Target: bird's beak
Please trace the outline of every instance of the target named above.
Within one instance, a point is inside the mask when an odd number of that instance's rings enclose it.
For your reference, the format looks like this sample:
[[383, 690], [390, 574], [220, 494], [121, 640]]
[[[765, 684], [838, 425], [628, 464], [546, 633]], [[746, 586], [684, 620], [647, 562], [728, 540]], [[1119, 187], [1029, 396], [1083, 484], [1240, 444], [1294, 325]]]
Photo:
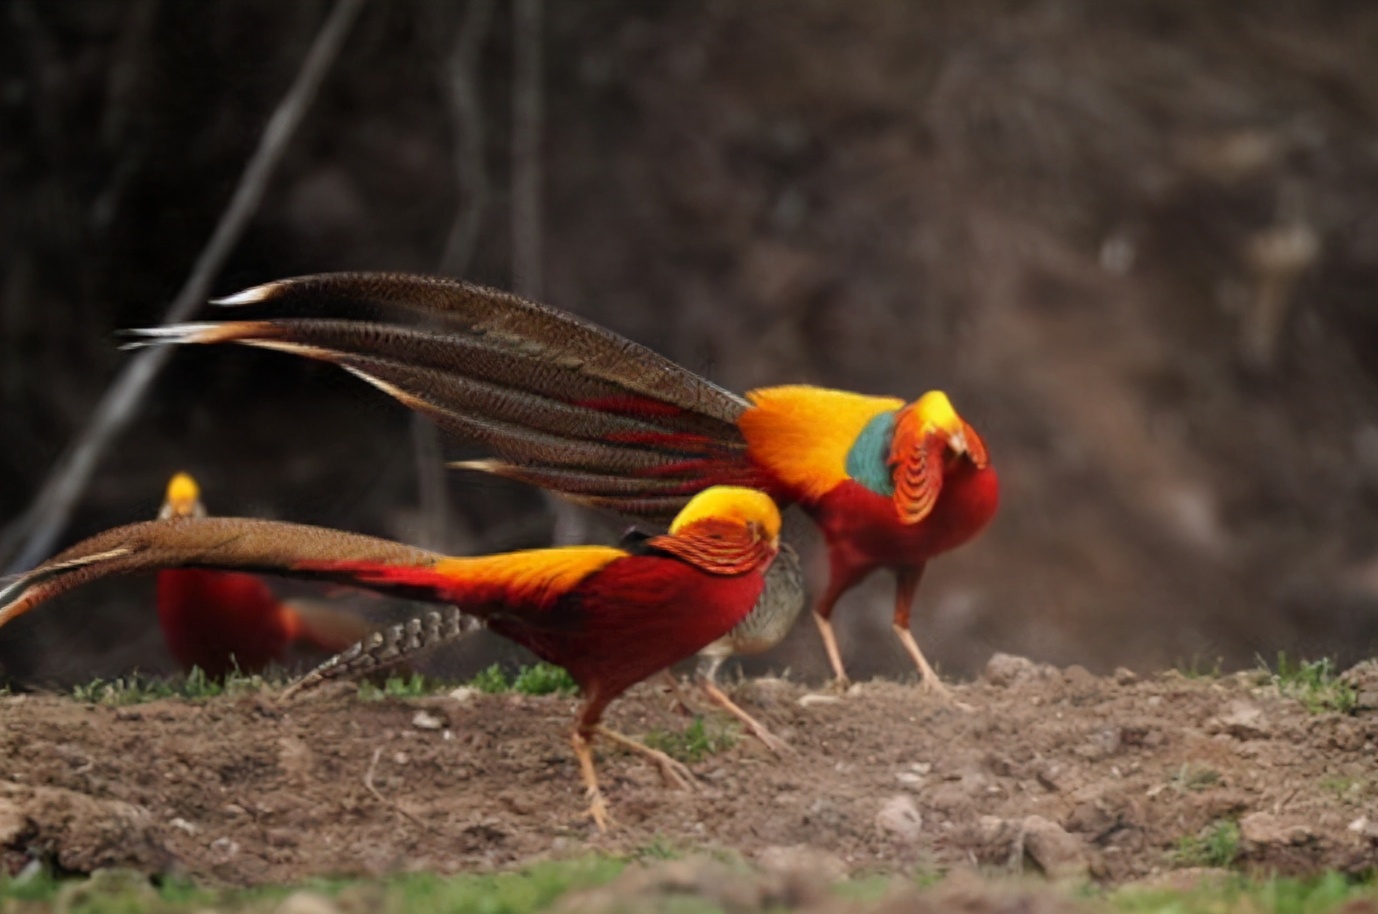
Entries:
[[961, 455], [970, 454], [967, 438], [964, 430], [960, 429], [948, 437], [948, 445], [954, 453]]

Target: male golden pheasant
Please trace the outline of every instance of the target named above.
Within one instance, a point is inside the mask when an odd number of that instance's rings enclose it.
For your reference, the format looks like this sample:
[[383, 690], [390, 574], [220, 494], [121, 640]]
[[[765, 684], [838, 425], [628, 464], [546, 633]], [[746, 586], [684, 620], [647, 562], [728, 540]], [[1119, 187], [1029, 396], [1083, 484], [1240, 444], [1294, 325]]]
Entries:
[[452, 280], [400, 274], [343, 273], [288, 279], [251, 288], [218, 303], [399, 308], [424, 318], [415, 326], [357, 318], [284, 318], [184, 324], [141, 331], [142, 344], [233, 342], [308, 356], [337, 364], [454, 431], [488, 444], [502, 459], [461, 464], [549, 488], [573, 500], [641, 517], [665, 518], [708, 485], [733, 484], [762, 489], [783, 505], [796, 502], [819, 524], [828, 544], [831, 577], [814, 613], [834, 672], [841, 683], [847, 679], [829, 620], [838, 598], [876, 569], [891, 568], [898, 577], [893, 629], [920, 671], [925, 687], [945, 692], [909, 630], [911, 602], [928, 560], [971, 540], [991, 521], [998, 503], [998, 482], [982, 440], [941, 391], [930, 391], [913, 402], [800, 385], [762, 388], [738, 397], [630, 340], [567, 313], [502, 292]]
[[0, 625], [69, 589], [113, 573], [184, 567], [268, 573], [348, 584], [406, 598], [453, 605], [548, 661], [566, 668], [580, 687], [584, 700], [571, 739], [590, 798], [590, 814], [600, 828], [606, 827], [607, 815], [589, 748], [596, 731], [667, 763], [664, 756], [599, 726], [605, 706], [632, 685], [704, 648], [745, 620], [764, 594], [767, 572], [779, 548], [780, 517], [775, 503], [762, 492], [734, 487], [710, 487], [691, 498], [664, 535], [650, 537], [629, 548], [590, 546], [533, 550], [471, 558], [453, 558], [387, 541], [323, 528], [239, 518], [174, 518], [120, 527], [85, 540], [24, 575], [0, 594]]
[[[286, 664], [294, 648], [300, 646], [335, 655], [364, 637], [375, 627], [362, 618], [324, 606], [281, 601], [268, 584], [256, 575], [194, 568], [177, 568], [160, 571], [157, 581], [157, 608], [160, 626], [169, 651], [185, 671], [197, 666], [209, 676], [219, 678], [232, 671], [259, 672], [274, 663]], [[178, 473], [170, 480], [159, 518], [164, 519], [206, 517], [197, 482], [187, 473]]]

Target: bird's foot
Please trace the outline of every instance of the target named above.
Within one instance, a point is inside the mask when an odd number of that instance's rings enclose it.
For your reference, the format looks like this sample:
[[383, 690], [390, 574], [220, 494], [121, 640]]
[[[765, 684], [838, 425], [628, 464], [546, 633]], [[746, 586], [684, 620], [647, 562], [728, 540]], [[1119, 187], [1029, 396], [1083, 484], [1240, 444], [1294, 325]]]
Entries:
[[700, 685], [709, 698], [729, 713], [745, 726], [751, 734], [761, 741], [764, 745], [776, 755], [782, 757], [792, 750], [786, 743], [734, 702], [716, 683], [712, 677], [705, 677]]
[[597, 731], [607, 739], [629, 750], [645, 756], [655, 764], [666, 785], [684, 790], [692, 790], [698, 787], [698, 782], [688, 767], [661, 751], [601, 725]]
[[927, 696], [931, 697], [956, 710], [967, 712], [975, 710], [974, 705], [958, 700], [950, 688], [944, 684], [933, 673], [922, 678], [919, 685], [920, 691]]
[[825, 688], [827, 692], [837, 695], [845, 695], [854, 683], [844, 674], [838, 676], [829, 682]]
[[669, 707], [672, 713], [691, 718], [695, 713], [684, 690], [675, 676], [667, 669], [661, 677], [661, 683], [666, 692], [670, 694]]
[[599, 833], [605, 833], [610, 829], [612, 822], [606, 803], [600, 790], [592, 788], [585, 792], [589, 802], [589, 806], [583, 815], [592, 819]]
[[753, 720], [746, 725], [751, 734], [759, 740], [772, 752], [778, 757], [783, 757], [794, 752], [793, 748], [782, 739], [771, 732], [763, 725]]
[[647, 755], [656, 765], [664, 782], [668, 786], [672, 786], [685, 791], [692, 791], [698, 787], [698, 781], [687, 766], [669, 756], [663, 752], [647, 747]]

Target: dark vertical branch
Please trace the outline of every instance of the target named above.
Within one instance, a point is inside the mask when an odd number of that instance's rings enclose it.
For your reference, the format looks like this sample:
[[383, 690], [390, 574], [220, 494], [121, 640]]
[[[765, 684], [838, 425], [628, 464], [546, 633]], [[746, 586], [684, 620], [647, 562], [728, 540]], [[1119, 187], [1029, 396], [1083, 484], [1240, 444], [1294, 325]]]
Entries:
[[[542, 298], [543, 256], [542, 184], [543, 174], [541, 149], [543, 117], [542, 26], [542, 0], [513, 0], [514, 62], [512, 128], [512, 266], [514, 291], [528, 299]], [[546, 492], [546, 500], [555, 517], [552, 539], [556, 545], [578, 542], [583, 538], [583, 524], [577, 508]]]
[[[485, 128], [477, 84], [477, 61], [491, 21], [493, 0], [470, 0], [446, 61], [442, 85], [451, 122], [455, 176], [458, 193], [455, 217], [449, 231], [439, 268], [440, 273], [463, 277], [471, 262], [487, 204], [488, 182], [484, 159]], [[413, 412], [411, 425], [417, 472], [421, 545], [450, 551], [446, 475], [438, 431], [433, 422]]]
[[541, 52], [542, 0], [513, 0], [514, 30], [514, 70], [512, 148], [512, 248], [514, 292], [537, 300], [542, 295], [542, 221], [541, 190], [542, 177], [541, 144], [543, 108]]
[[[212, 281], [238, 241], [256, 209], [289, 142], [317, 94], [325, 74], [334, 61], [364, 0], [338, 0], [309, 50], [295, 80], [272, 115], [228, 205], [185, 282], [163, 319], [166, 324], [186, 320], [207, 297]], [[7, 528], [0, 540], [0, 556], [11, 556], [7, 572], [27, 570], [49, 551], [65, 526], [102, 453], [130, 421], [148, 387], [173, 352], [171, 348], [155, 347], [142, 350], [115, 379], [76, 441], [54, 467], [27, 512]]]

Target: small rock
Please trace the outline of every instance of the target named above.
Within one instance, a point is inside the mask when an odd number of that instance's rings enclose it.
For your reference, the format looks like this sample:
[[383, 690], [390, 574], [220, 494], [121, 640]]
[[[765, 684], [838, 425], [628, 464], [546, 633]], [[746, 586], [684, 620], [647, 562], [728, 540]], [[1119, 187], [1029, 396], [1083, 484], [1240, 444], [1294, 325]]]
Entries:
[[1090, 861], [1086, 846], [1081, 839], [1069, 833], [1058, 824], [1041, 816], [1031, 814], [1022, 821], [1022, 839], [1025, 857], [1051, 879], [1085, 879], [1089, 874]]
[[1028, 658], [1002, 653], [996, 653], [989, 660], [982, 674], [982, 678], [991, 685], [1007, 687], [1026, 682], [1045, 679], [1052, 668], [1038, 664]]
[[1114, 682], [1122, 686], [1126, 686], [1137, 682], [1139, 677], [1135, 672], [1125, 667], [1117, 667], [1113, 673]]
[[890, 833], [910, 842], [915, 841], [922, 835], [923, 825], [922, 816], [910, 795], [896, 795], [887, 800], [882, 806], [875, 819], [876, 824], [882, 831]]
[[340, 910], [331, 900], [320, 894], [308, 891], [297, 891], [287, 897], [274, 909], [274, 914], [341, 914]]
[[168, 823], [171, 827], [190, 835], [195, 835], [201, 830], [196, 825], [181, 817], [175, 817]]
[[1378, 823], [1364, 816], [1362, 816], [1349, 823], [1347, 830], [1374, 841], [1378, 841]]
[[1313, 831], [1306, 824], [1283, 825], [1278, 816], [1268, 812], [1260, 811], [1244, 816], [1239, 822], [1241, 838], [1248, 843], [1262, 845], [1283, 845], [1304, 843], [1313, 837]]
[[1224, 733], [1240, 740], [1263, 739], [1269, 737], [1270, 729], [1262, 710], [1250, 702], [1238, 700], [1229, 703], [1224, 713], [1207, 721], [1206, 732], [1214, 734]]
[[481, 693], [478, 689], [468, 686], [461, 686], [448, 693], [448, 697], [458, 703], [462, 704], [470, 702]]
[[423, 709], [416, 712], [412, 720], [412, 725], [418, 729], [434, 731], [443, 729], [447, 725], [447, 721], [439, 716]]
[[830, 705], [840, 703], [842, 699], [838, 696], [819, 693], [808, 693], [797, 699], [797, 704], [803, 707], [807, 707], [823, 705]]
[[1037, 781], [1042, 787], [1050, 792], [1058, 792], [1061, 788], [1061, 783], [1064, 773], [1064, 767], [1056, 763], [1050, 763], [1037, 771], [1035, 776]]

